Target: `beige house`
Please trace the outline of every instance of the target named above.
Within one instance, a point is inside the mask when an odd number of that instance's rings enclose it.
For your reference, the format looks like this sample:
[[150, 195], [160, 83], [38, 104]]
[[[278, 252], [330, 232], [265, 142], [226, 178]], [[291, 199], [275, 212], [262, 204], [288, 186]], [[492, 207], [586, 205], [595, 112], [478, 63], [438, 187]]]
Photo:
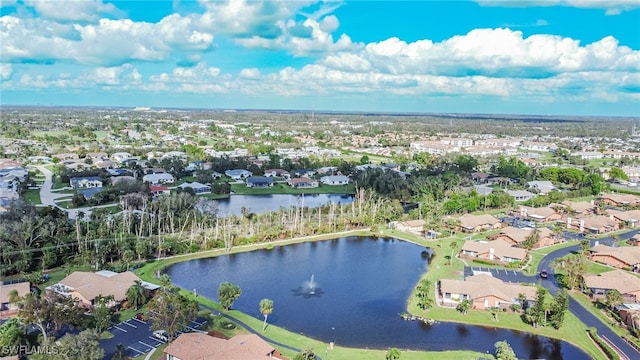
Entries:
[[583, 232], [594, 234], [601, 234], [611, 232], [619, 229], [619, 223], [610, 216], [604, 215], [595, 216], [578, 219], [567, 218], [567, 228]]
[[459, 228], [465, 232], [481, 232], [481, 231], [498, 229], [502, 227], [502, 224], [500, 220], [489, 214], [478, 215], [466, 214], [459, 218], [460, 224]]
[[550, 206], [537, 208], [526, 206], [520, 206], [518, 210], [518, 215], [522, 218], [538, 222], [548, 222], [560, 220], [563, 216]]
[[149, 291], [155, 291], [159, 286], [152, 284], [143, 281], [131, 271], [120, 273], [116, 273], [111, 271], [103, 270], [95, 273], [76, 271], [63, 279], [59, 283], [47, 287], [46, 291], [55, 293], [76, 299], [80, 302], [79, 305], [89, 308], [93, 307], [94, 303], [94, 299], [98, 296], [113, 296], [115, 304], [119, 304], [126, 299], [126, 291], [137, 281], [141, 281], [142, 285]]
[[18, 296], [22, 297], [26, 295], [30, 292], [30, 282], [21, 282], [20, 283], [8, 284], [4, 284], [0, 285], [0, 319], [5, 319], [17, 315], [17, 305], [10, 303], [10, 295], [13, 290], [17, 291]]
[[640, 277], [623, 270], [618, 269], [609, 271], [596, 275], [585, 276], [584, 280], [586, 287], [590, 290], [590, 294], [593, 299], [597, 300], [606, 298], [606, 293], [613, 290], [617, 290], [622, 296], [625, 303], [633, 303], [640, 302]]
[[565, 206], [565, 211], [569, 216], [578, 217], [582, 217], [590, 215], [596, 213], [597, 206], [593, 202], [583, 201], [570, 201], [566, 200], [568, 201], [563, 201], [561, 205]]
[[246, 360], [269, 359], [285, 359], [274, 347], [255, 334], [247, 334], [237, 335], [229, 339], [224, 339], [201, 333], [184, 333], [179, 336], [164, 349], [167, 360], [222, 359]]
[[615, 220], [623, 226], [626, 227], [634, 228], [640, 225], [640, 210], [631, 210], [627, 211], [613, 210], [607, 210], [607, 213]]
[[634, 246], [616, 247], [612, 247], [601, 244], [597, 244], [590, 249], [590, 254], [591, 260], [621, 269], [627, 269], [634, 272], [640, 271], [640, 247]]
[[504, 283], [502, 280], [495, 278], [487, 274], [480, 274], [467, 277], [465, 280], [441, 279], [439, 289], [439, 299], [442, 305], [449, 306], [455, 306], [462, 301], [466, 299], [472, 301], [472, 308], [481, 310], [494, 307], [503, 308], [507, 308], [514, 304], [520, 304], [519, 296], [523, 293], [527, 301], [534, 301], [536, 296], [536, 288], [532, 286], [525, 286], [517, 284]]
[[400, 231], [412, 232], [417, 233], [422, 233], [424, 230], [425, 221], [423, 220], [407, 220], [409, 221], [404, 221], [396, 223], [396, 229]]
[[475, 258], [482, 259], [504, 264], [524, 261], [528, 253], [525, 249], [514, 247], [506, 241], [502, 240], [493, 240], [488, 242], [484, 241], [466, 241], [461, 249], [460, 256], [466, 258], [472, 259]]
[[[510, 227], [503, 228], [500, 233], [489, 237], [491, 240], [501, 240], [505, 241], [513, 246], [523, 247], [523, 244], [527, 239], [536, 229], [526, 228], [519, 228], [508, 226]], [[556, 240], [552, 231], [547, 228], [538, 228], [539, 235], [538, 236], [538, 240], [533, 246], [533, 248], [538, 248], [552, 245], [556, 243]]]
[[636, 205], [640, 203], [640, 198], [637, 196], [628, 194], [609, 193], [611, 194], [604, 194], [600, 196], [599, 201], [603, 202], [608, 205], [615, 206]]

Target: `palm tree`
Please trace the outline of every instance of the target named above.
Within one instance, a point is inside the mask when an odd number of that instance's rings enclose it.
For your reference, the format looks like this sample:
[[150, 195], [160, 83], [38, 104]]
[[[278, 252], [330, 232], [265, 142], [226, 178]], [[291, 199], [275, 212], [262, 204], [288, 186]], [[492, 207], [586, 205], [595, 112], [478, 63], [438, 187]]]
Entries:
[[130, 306], [135, 306], [136, 310], [140, 308], [146, 301], [146, 291], [142, 284], [140, 280], [136, 280], [133, 285], [128, 288], [126, 292], [127, 301]]
[[456, 309], [464, 315], [466, 315], [472, 304], [470, 300], [468, 299], [464, 299], [457, 305]]
[[169, 288], [171, 285], [171, 279], [169, 275], [167, 274], [163, 274], [160, 278], [160, 283], [164, 292], [166, 292], [167, 288]]
[[265, 330], [266, 326], [267, 318], [273, 311], [273, 301], [265, 298], [261, 300], [259, 305], [260, 311], [263, 315], [264, 316], [263, 331]]
[[126, 350], [123, 344], [122, 345], [121, 343], [116, 346], [116, 350], [112, 358], [112, 360], [127, 360], [131, 359], [126, 354]]

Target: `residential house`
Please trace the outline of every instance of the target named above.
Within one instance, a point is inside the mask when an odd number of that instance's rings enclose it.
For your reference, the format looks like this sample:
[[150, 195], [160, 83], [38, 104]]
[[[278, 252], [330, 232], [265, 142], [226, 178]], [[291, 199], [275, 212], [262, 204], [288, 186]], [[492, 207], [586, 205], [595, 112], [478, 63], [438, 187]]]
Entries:
[[610, 193], [608, 194], [604, 194], [600, 196], [598, 200], [605, 203], [607, 205], [619, 207], [628, 205], [631, 206], [636, 205], [640, 203], [640, 198], [637, 196], [629, 194], [624, 194]]
[[109, 181], [111, 185], [122, 184], [128, 184], [132, 185], [136, 183], [137, 183], [137, 181], [135, 177], [131, 176], [118, 176], [116, 177], [111, 177], [110, 176]]
[[324, 184], [327, 185], [344, 185], [348, 184], [350, 180], [347, 176], [341, 175], [332, 175], [330, 176], [325, 176], [321, 177], [320, 181]]
[[472, 180], [477, 184], [485, 184], [490, 176], [490, 174], [481, 172], [475, 172], [471, 173]]
[[590, 250], [590, 256], [591, 260], [621, 269], [627, 269], [634, 272], [640, 272], [640, 247], [631, 246], [619, 247], [612, 247], [597, 243]]
[[460, 253], [460, 257], [471, 259], [475, 258], [492, 261], [499, 264], [504, 264], [516, 262], [521, 262], [525, 260], [527, 255], [527, 250], [525, 249], [514, 247], [511, 244], [504, 240], [493, 240], [491, 241], [466, 241], [463, 246]]
[[529, 188], [537, 190], [538, 193], [543, 195], [548, 193], [552, 191], [552, 190], [556, 190], [556, 188], [551, 181], [530, 181], [526, 183]]
[[250, 171], [243, 169], [234, 169], [230, 170], [226, 170], [225, 172], [225, 176], [226, 175], [234, 180], [242, 180], [248, 178], [252, 176], [252, 174]]
[[605, 215], [600, 215], [596, 216], [588, 217], [580, 219], [567, 218], [567, 228], [569, 229], [576, 230], [582, 233], [601, 234], [611, 232], [619, 229], [619, 224], [613, 219], [609, 216]]
[[589, 291], [591, 297], [595, 300], [601, 300], [606, 299], [606, 294], [612, 290], [616, 290], [622, 295], [624, 303], [633, 303], [640, 302], [640, 277], [623, 270], [617, 269], [593, 275], [584, 276], [584, 282]]
[[525, 190], [506, 190], [505, 192], [509, 195], [513, 197], [516, 202], [520, 202], [527, 201], [531, 199], [537, 195]]
[[571, 216], [576, 217], [582, 217], [590, 215], [596, 213], [597, 206], [593, 202], [583, 201], [571, 201], [565, 200], [567, 201], [563, 201], [561, 205], [565, 205], [565, 212]]
[[525, 206], [520, 206], [518, 213], [519, 217], [537, 222], [549, 222], [559, 220], [562, 218], [562, 215], [555, 210], [554, 208], [549, 206], [537, 208]]
[[227, 339], [212, 336], [202, 333], [194, 332], [192, 333], [184, 333], [179, 336], [166, 347], [163, 351], [166, 355], [166, 360], [222, 359], [249, 360], [268, 359], [285, 359], [273, 346], [255, 334], [240, 334]]
[[299, 177], [301, 178], [293, 178], [288, 181], [289, 186], [293, 188], [317, 188], [319, 184], [318, 183], [318, 182], [312, 179], [303, 177]]
[[639, 234], [635, 234], [632, 238], [631, 237], [628, 241], [629, 244], [633, 246], [640, 246], [640, 233], [637, 233]]
[[316, 170], [312, 169], [295, 169], [293, 172], [294, 175], [298, 177], [311, 177], [315, 175], [317, 173]]
[[287, 179], [291, 178], [290, 177], [290, 173], [287, 171], [283, 169], [269, 169], [264, 171], [264, 176], [269, 177], [281, 177]]
[[204, 184], [198, 182], [194, 182], [190, 183], [186, 182], [178, 186], [179, 188], [184, 189], [183, 190], [188, 188], [192, 189], [195, 194], [200, 194], [211, 193], [211, 189], [212, 190], [210, 185]]
[[92, 176], [90, 177], [76, 177], [70, 178], [70, 186], [74, 189], [85, 188], [100, 187], [104, 186], [101, 178], [96, 176]]
[[176, 181], [175, 180], [172, 174], [166, 173], [153, 173], [145, 175], [144, 175], [142, 179], [143, 183], [146, 183], [154, 185], [163, 184], [172, 184]]
[[103, 189], [102, 187], [90, 187], [92, 188], [79, 189], [77, 192], [84, 197], [85, 200], [89, 200], [93, 198], [96, 194], [100, 193], [104, 190]]
[[439, 299], [442, 305], [454, 307], [465, 299], [471, 301], [473, 309], [483, 310], [495, 307], [505, 309], [510, 307], [515, 304], [520, 304], [520, 297], [522, 293], [527, 302], [535, 302], [537, 287], [506, 283], [499, 279], [495, 278], [488, 274], [477, 274], [479, 275], [468, 276], [464, 280], [446, 279], [441, 279], [439, 283]]
[[615, 220], [623, 227], [634, 228], [640, 225], [639, 220], [640, 222], [640, 210], [632, 210], [626, 211], [614, 210], [611, 209], [606, 212]]
[[596, 151], [578, 151], [580, 152], [575, 152], [570, 155], [578, 157], [586, 160], [602, 159], [604, 156], [604, 154], [600, 152]]
[[333, 166], [330, 166], [326, 167], [322, 167], [317, 169], [317, 173], [320, 174], [334, 173], [334, 172], [338, 171], [338, 167]]
[[171, 190], [167, 187], [162, 185], [149, 185], [149, 187], [150, 195], [154, 198], [161, 195], [169, 195]]
[[79, 305], [91, 309], [94, 305], [94, 301], [97, 296], [113, 296], [115, 306], [126, 299], [126, 291], [137, 281], [141, 281], [142, 285], [147, 291], [152, 292], [160, 287], [154, 284], [148, 283], [143, 281], [131, 271], [127, 271], [122, 273], [117, 273], [107, 270], [103, 270], [95, 273], [77, 271], [72, 273], [63, 279], [58, 283], [47, 287], [45, 291], [56, 293], [60, 295], [73, 298], [79, 300]]
[[17, 304], [12, 304], [10, 300], [11, 292], [15, 290], [18, 296], [22, 297], [26, 295], [31, 291], [29, 282], [18, 282], [20, 283], [4, 284], [0, 284], [0, 319], [6, 319], [13, 316], [17, 315]]
[[498, 229], [502, 227], [501, 221], [492, 215], [488, 214], [479, 215], [465, 214], [459, 218], [460, 224], [460, 229], [465, 232], [481, 232], [481, 231]]
[[110, 157], [114, 162], [119, 163], [125, 162], [125, 161], [133, 158], [133, 155], [127, 152], [115, 152], [117, 153], [113, 153]]
[[636, 303], [624, 303], [615, 307], [615, 309], [618, 313], [622, 320], [627, 326], [635, 328], [635, 329], [640, 328], [640, 304]]
[[456, 153], [461, 151], [461, 147], [457, 145], [454, 145], [433, 140], [431, 141], [426, 141], [414, 142], [410, 143], [411, 150], [414, 154], [424, 152], [431, 154], [439, 154]]
[[170, 151], [162, 155], [162, 158], [165, 159], [177, 159], [186, 162], [187, 160], [187, 155], [185, 152], [179, 151]]
[[272, 187], [274, 182], [272, 177], [268, 177], [257, 176], [255, 177], [250, 177], [246, 179], [247, 187], [256, 188], [265, 188]]
[[411, 232], [421, 234], [424, 232], [424, 226], [426, 222], [425, 221], [420, 219], [421, 220], [410, 220], [398, 222], [395, 225], [395, 229], [402, 231]]
[[532, 244], [532, 248], [538, 248], [552, 245], [556, 243], [556, 239], [552, 231], [547, 228], [539, 228], [535, 229], [525, 228], [518, 228], [511, 226], [501, 229], [500, 233], [488, 237], [492, 240], [503, 240], [513, 246], [524, 247], [523, 245], [530, 236], [536, 231], [538, 231], [538, 239]]

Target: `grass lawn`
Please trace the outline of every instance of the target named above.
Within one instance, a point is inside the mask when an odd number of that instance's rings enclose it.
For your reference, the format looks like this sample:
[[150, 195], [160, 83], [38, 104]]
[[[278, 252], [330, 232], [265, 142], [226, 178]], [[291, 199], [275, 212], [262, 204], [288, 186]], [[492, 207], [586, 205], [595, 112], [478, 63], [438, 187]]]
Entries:
[[610, 318], [606, 315], [598, 308], [598, 304], [591, 301], [591, 299], [586, 295], [578, 291], [575, 290], [567, 292], [571, 297], [578, 302], [586, 309], [599, 319], [613, 331], [617, 334], [621, 336], [625, 335], [629, 335], [628, 331], [624, 328], [617, 324], [615, 320]]
[[295, 189], [283, 183], [275, 183], [271, 188], [252, 188], [248, 187], [244, 184], [232, 184], [231, 189], [233, 193], [241, 195], [258, 195], [281, 194], [355, 194], [355, 184], [339, 185], [340, 186], [321, 185], [317, 188], [305, 189]]
[[24, 192], [23, 196], [25, 200], [31, 204], [36, 205], [37, 205], [41, 204], [40, 191], [39, 189], [29, 189]]

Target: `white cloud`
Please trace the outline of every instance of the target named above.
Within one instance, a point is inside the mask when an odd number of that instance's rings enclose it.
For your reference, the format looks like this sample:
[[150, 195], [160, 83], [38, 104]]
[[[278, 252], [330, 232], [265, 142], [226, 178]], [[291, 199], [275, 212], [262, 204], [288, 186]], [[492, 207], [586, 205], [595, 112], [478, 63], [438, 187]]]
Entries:
[[581, 8], [598, 9], [604, 9], [607, 15], [617, 15], [625, 11], [629, 11], [640, 8], [640, 1], [636, 0], [520, 0], [516, 1], [512, 0], [474, 0], [478, 3], [483, 6], [510, 7], [537, 7], [560, 6]]
[[165, 72], [158, 75], [154, 75], [150, 77], [150, 80], [154, 82], [175, 83], [183, 84], [187, 83], [192, 84], [203, 84], [214, 80], [218, 80], [221, 72], [219, 68], [213, 67], [208, 67], [205, 62], [199, 62], [196, 66], [190, 67], [175, 67], [170, 74]]
[[0, 63], [0, 79], [3, 80], [8, 80], [11, 76], [13, 72], [13, 68], [12, 64], [8, 63]]
[[54, 62], [60, 60], [69, 60], [81, 63], [117, 65], [133, 60], [152, 61], [159, 61], [168, 59], [172, 53], [179, 51], [202, 51], [212, 47], [213, 35], [196, 30], [191, 19], [174, 14], [163, 18], [159, 23], [135, 22], [127, 19], [123, 20], [100, 19], [96, 24], [62, 24], [42, 19], [24, 18], [8, 15], [0, 18], [0, 52], [4, 61], [14, 62], [27, 61]]
[[259, 79], [261, 74], [260, 70], [256, 68], [246, 68], [241, 70], [239, 74], [240, 78], [249, 79]]
[[24, 0], [25, 5], [34, 8], [37, 14], [45, 18], [63, 21], [95, 21], [103, 14], [113, 14], [119, 12], [113, 4], [106, 4], [99, 0], [84, 0], [66, 1], [62, 4], [59, 0]]

